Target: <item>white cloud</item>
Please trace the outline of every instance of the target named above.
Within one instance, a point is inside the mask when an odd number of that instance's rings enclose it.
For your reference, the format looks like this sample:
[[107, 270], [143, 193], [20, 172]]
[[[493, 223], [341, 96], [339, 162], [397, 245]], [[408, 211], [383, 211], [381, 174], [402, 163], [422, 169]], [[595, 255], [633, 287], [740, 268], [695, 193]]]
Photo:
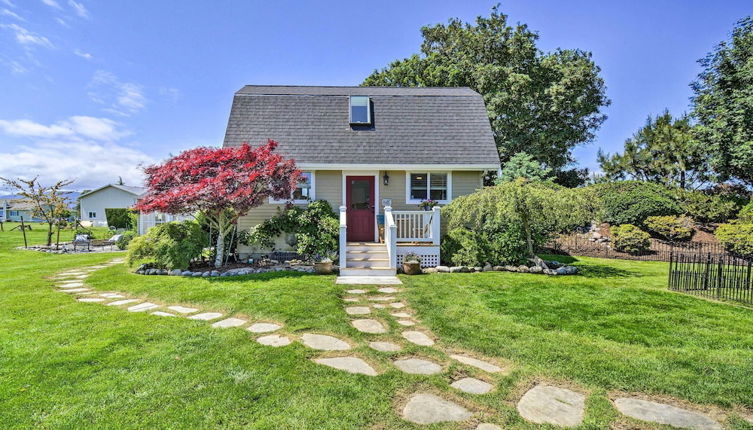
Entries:
[[63, 19], [59, 17], [56, 17], [55, 20], [62, 26], [68, 28], [70, 28], [70, 25]]
[[82, 3], [77, 2], [73, 0], [69, 0], [68, 3], [69, 6], [74, 9], [74, 10], [78, 16], [84, 18], [88, 18], [89, 16], [88, 10], [85, 7]]
[[143, 93], [143, 87], [135, 83], [121, 81], [117, 76], [109, 72], [98, 70], [94, 75], [89, 85], [89, 90], [88, 94], [91, 100], [107, 106], [105, 110], [122, 116], [128, 116], [138, 112], [145, 108], [147, 100]]
[[77, 50], [74, 50], [74, 54], [85, 59], [90, 60], [94, 57], [89, 53], [83, 51], [79, 49], [75, 49]]
[[1, 24], [0, 28], [4, 28], [9, 29], [15, 33], [16, 41], [20, 44], [26, 46], [35, 45], [52, 48], [53, 44], [45, 37], [31, 32], [24, 28], [16, 24]]
[[57, 2], [56, 0], [42, 0], [42, 4], [43, 3], [48, 6], [58, 9], [61, 9], [61, 7]]
[[53, 124], [46, 125], [29, 120], [0, 120], [0, 129], [7, 134], [15, 136], [34, 138], [65, 138], [74, 141], [89, 139], [104, 141], [115, 141], [129, 134], [129, 132], [119, 129], [119, 124], [111, 119], [86, 116], [73, 116], [65, 120], [59, 121]]
[[3, 3], [9, 7], [14, 8], [15, 6], [15, 4], [10, 0], [1, 0], [2, 2]]
[[63, 179], [74, 179], [73, 189], [93, 189], [115, 181], [119, 175], [125, 183], [131, 185], [142, 185], [144, 176], [140, 166], [155, 163], [153, 158], [137, 150], [116, 144], [93, 141], [84, 141], [74, 142], [63, 140], [42, 140], [26, 146], [16, 152], [0, 152], [0, 170], [6, 177], [32, 177], [38, 175], [43, 183], [50, 183]]
[[23, 22], [27, 21], [26, 20], [14, 12], [8, 9], [3, 9], [1, 10], [0, 11], [0, 15], [7, 16]]

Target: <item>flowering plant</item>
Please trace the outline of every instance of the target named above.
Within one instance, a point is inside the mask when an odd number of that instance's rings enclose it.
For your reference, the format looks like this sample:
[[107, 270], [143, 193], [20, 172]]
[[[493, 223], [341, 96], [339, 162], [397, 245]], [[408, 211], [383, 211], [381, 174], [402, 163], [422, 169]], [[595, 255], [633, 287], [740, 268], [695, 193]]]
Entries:
[[420, 208], [427, 211], [432, 209], [439, 204], [436, 200], [428, 199], [427, 200], [423, 200], [419, 205]]

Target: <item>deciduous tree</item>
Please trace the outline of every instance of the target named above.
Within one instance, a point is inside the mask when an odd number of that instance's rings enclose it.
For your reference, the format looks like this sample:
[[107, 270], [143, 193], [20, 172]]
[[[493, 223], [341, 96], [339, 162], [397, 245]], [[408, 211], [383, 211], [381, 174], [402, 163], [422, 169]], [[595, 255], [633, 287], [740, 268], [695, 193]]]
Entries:
[[58, 223], [64, 218], [70, 215], [67, 198], [68, 191], [64, 190], [75, 181], [71, 180], [61, 180], [51, 186], [45, 186], [40, 183], [37, 176], [30, 180], [20, 179], [9, 179], [0, 177], [0, 181], [2, 181], [26, 201], [32, 204], [32, 211], [33, 215], [44, 220], [48, 224], [47, 241], [47, 246], [52, 245], [53, 226]]
[[148, 191], [136, 205], [137, 210], [148, 212], [158, 211], [171, 214], [202, 213], [210, 224], [218, 233], [215, 249], [215, 267], [221, 266], [224, 260], [225, 241], [239, 218], [271, 198], [278, 199], [289, 199], [299, 180], [300, 174], [293, 160], [285, 159], [274, 151], [278, 144], [270, 139], [266, 144], [254, 149], [246, 143], [240, 146], [219, 149], [202, 147], [186, 151], [160, 165], [149, 166], [145, 169]]

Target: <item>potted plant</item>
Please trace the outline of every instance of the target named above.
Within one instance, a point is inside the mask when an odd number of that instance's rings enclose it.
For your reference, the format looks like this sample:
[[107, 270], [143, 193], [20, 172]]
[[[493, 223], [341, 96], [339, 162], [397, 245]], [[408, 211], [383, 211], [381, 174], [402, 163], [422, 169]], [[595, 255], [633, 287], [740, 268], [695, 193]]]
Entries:
[[314, 269], [317, 274], [325, 275], [333, 273], [333, 261], [338, 257], [333, 251], [328, 251], [321, 255], [314, 264]]
[[439, 204], [436, 200], [428, 199], [424, 200], [418, 205], [422, 210], [427, 211], [432, 211], [434, 207], [438, 205]]
[[417, 254], [413, 253], [409, 253], [404, 256], [402, 266], [403, 272], [408, 275], [416, 275], [422, 273], [421, 268], [421, 258]]

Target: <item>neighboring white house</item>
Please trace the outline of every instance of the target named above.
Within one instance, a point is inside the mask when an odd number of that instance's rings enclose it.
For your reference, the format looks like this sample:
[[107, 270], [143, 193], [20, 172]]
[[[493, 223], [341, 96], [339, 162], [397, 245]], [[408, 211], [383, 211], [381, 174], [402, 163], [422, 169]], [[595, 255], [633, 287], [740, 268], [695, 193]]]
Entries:
[[129, 186], [114, 184], [109, 184], [85, 193], [79, 197], [80, 209], [80, 218], [82, 222], [90, 222], [94, 226], [107, 226], [107, 222], [105, 210], [119, 208], [129, 208], [136, 204], [141, 195], [145, 193], [146, 189], [142, 187]]

